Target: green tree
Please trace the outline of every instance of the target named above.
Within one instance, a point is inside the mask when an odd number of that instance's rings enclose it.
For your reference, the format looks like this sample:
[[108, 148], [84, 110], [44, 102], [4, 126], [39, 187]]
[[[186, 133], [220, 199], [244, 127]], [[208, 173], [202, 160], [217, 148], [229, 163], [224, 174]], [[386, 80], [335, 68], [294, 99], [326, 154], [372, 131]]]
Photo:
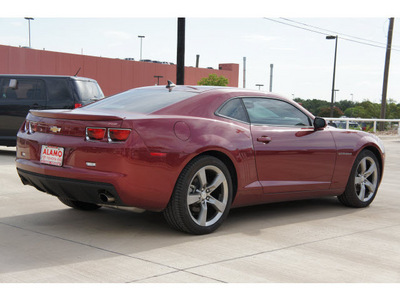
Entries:
[[362, 106], [358, 105], [357, 106], [346, 109], [344, 113], [346, 117], [353, 118], [372, 118], [367, 116], [368, 115], [366, 111]]
[[311, 112], [312, 114], [317, 115], [319, 114], [319, 110], [323, 107], [329, 105], [327, 102], [328, 101], [313, 99], [312, 100], [310, 99], [305, 100], [298, 98], [297, 98], [293, 100], [301, 104], [304, 108]]
[[357, 106], [355, 105], [357, 104], [353, 101], [347, 100], [342, 100], [336, 103], [334, 104], [339, 107], [343, 112], [347, 110], [346, 109], [353, 107]]
[[400, 119], [400, 104], [396, 104], [394, 100], [393, 99], [389, 99], [387, 103], [386, 110], [386, 118], [391, 119]]
[[363, 102], [358, 105], [362, 107], [363, 107], [365, 111], [365, 116], [362, 117], [366, 118], [380, 118], [380, 114], [381, 106], [380, 104], [371, 102], [372, 101], [364, 100]]
[[218, 76], [215, 74], [211, 74], [207, 77], [205, 77], [198, 81], [198, 85], [215, 86], [227, 86], [229, 82], [227, 78], [221, 75], [222, 76]]
[[[320, 107], [317, 114], [315, 114], [321, 117], [329, 117], [330, 115], [330, 106], [322, 106], [324, 107]], [[343, 116], [344, 113], [343, 112], [339, 107], [334, 106], [333, 109], [333, 118], [338, 118], [342, 116]]]

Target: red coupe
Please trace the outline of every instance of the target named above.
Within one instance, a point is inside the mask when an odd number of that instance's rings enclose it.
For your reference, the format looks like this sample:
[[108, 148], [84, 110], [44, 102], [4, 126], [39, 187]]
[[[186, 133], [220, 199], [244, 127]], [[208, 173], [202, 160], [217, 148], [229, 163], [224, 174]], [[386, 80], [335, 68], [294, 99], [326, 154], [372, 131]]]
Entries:
[[168, 223], [175, 229], [194, 234], [210, 233], [217, 229], [226, 218], [231, 207], [235, 207], [290, 200], [305, 199], [326, 196], [337, 196], [343, 204], [352, 207], [366, 207], [372, 202], [378, 190], [384, 167], [384, 146], [376, 136], [361, 131], [343, 130], [327, 126], [324, 119], [316, 117], [294, 102], [272, 94], [234, 88], [187, 86], [176, 86], [170, 84], [166, 87], [148, 87], [132, 89], [81, 108], [72, 110], [30, 111], [18, 134], [16, 166], [22, 182], [57, 197], [63, 203], [71, 207], [84, 210], [94, 210], [104, 206], [133, 207], [154, 211], [162, 211]]

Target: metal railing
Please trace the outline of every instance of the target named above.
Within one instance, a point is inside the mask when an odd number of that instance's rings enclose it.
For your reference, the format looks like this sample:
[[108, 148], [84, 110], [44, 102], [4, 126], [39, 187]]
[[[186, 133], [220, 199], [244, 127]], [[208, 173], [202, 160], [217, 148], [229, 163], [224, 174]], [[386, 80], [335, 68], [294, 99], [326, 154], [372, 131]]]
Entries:
[[351, 121], [357, 122], [359, 124], [360, 122], [364, 122], [373, 123], [373, 127], [372, 128], [374, 133], [376, 133], [377, 129], [377, 122], [382, 122], [397, 123], [397, 134], [400, 135], [400, 119], [376, 119], [356, 118], [334, 118], [326, 117], [325, 119], [329, 124], [331, 120], [332, 121], [335, 121], [346, 122], [346, 129], [353, 129], [349, 126]]

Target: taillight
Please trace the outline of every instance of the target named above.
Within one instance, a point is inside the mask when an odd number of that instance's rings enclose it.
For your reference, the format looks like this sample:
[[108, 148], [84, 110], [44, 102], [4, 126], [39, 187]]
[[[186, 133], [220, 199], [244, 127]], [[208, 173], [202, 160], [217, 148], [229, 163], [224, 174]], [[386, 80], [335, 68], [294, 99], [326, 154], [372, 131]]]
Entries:
[[34, 122], [26, 120], [24, 128], [24, 130], [30, 134], [32, 134], [37, 131], [38, 123], [36, 122]]
[[24, 128], [24, 132], [28, 132], [29, 130], [29, 120], [26, 120], [25, 123]]
[[82, 107], [82, 104], [78, 103], [75, 103], [74, 108], [78, 108]]
[[129, 129], [109, 129], [108, 132], [108, 137], [109, 141], [116, 142], [122, 142], [127, 140], [130, 134], [131, 130]]
[[106, 129], [104, 128], [95, 128], [87, 127], [86, 130], [86, 139], [89, 140], [101, 140], [104, 138], [106, 131]]

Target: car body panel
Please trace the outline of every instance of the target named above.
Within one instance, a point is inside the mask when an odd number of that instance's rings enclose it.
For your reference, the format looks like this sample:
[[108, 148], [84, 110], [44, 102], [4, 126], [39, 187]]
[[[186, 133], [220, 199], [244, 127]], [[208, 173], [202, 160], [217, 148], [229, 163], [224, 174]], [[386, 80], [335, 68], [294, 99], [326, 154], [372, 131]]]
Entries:
[[[265, 193], [294, 192], [321, 190], [329, 189], [333, 174], [336, 158], [336, 152], [334, 140], [330, 132], [326, 130], [316, 131], [312, 128], [275, 127], [256, 125], [252, 127], [253, 140], [256, 156], [258, 176]], [[261, 137], [267, 137], [271, 140], [266, 144], [257, 140]]]
[[[266, 97], [289, 102], [313, 120], [314, 116], [297, 104], [276, 95], [231, 88], [189, 87], [178, 87], [194, 90], [192, 97], [147, 114], [118, 111], [105, 111], [90, 105], [73, 111], [56, 110], [43, 112], [31, 111], [26, 118], [30, 122], [37, 122], [37, 132], [32, 134], [21, 129], [18, 134], [16, 167], [19, 171], [57, 178], [93, 182], [112, 185], [118, 195], [119, 205], [136, 207], [161, 212], [171, 199], [177, 180], [187, 164], [198, 156], [206, 154], [216, 156], [229, 166], [235, 188], [234, 207], [279, 201], [339, 195], [344, 191], [355, 157], [364, 147], [373, 147], [383, 163], [384, 150], [379, 140], [364, 132], [339, 130], [327, 127], [316, 131], [312, 126], [300, 127], [258, 126], [220, 116], [216, 112], [226, 101], [239, 97]], [[85, 137], [85, 127], [108, 128], [130, 128], [131, 133], [128, 139], [121, 143], [107, 142], [106, 138], [100, 141], [88, 141]], [[41, 145], [64, 147], [64, 160], [61, 168], [40, 163]], [[257, 141], [258, 136], [266, 134], [272, 139], [270, 143], [264, 144]], [[58, 132], [49, 132], [52, 126], [62, 129]]]

